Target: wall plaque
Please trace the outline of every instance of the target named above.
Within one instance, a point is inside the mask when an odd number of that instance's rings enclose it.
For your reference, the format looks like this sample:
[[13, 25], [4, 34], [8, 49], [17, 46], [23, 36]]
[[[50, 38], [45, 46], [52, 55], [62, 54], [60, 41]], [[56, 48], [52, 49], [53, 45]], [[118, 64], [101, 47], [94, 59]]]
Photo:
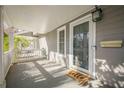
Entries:
[[122, 45], [123, 41], [121, 40], [114, 40], [110, 41], [102, 41], [100, 42], [100, 46], [104, 48], [118, 48], [122, 47]]

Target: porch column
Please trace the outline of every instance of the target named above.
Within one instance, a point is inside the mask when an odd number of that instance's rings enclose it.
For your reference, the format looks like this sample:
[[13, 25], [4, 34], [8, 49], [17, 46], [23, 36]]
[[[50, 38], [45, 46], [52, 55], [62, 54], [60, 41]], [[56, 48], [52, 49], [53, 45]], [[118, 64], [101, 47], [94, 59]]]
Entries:
[[3, 18], [3, 6], [0, 6], [0, 87], [5, 87], [7, 85], [5, 85], [4, 72], [4, 68], [3, 55], [3, 51], [4, 53], [3, 48], [3, 41], [4, 31]]
[[40, 49], [39, 42], [39, 38], [34, 38], [34, 48], [36, 49]]
[[14, 49], [14, 28], [12, 27], [9, 32], [9, 44], [10, 56], [11, 64], [13, 61]]
[[36, 38], [36, 48], [39, 49], [40, 49], [39, 40], [39, 38]]

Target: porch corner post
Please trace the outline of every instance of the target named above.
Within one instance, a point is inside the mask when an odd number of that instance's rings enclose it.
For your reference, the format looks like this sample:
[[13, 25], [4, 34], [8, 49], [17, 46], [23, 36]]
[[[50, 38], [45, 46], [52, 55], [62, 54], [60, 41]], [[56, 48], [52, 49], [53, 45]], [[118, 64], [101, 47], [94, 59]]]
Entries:
[[6, 87], [6, 83], [4, 73], [4, 65], [3, 54], [4, 54], [3, 51], [4, 53], [3, 48], [3, 42], [4, 38], [3, 40], [4, 35], [4, 31], [3, 18], [3, 6], [0, 6], [0, 86], [1, 88]]
[[13, 59], [14, 51], [14, 28], [12, 27], [9, 32], [9, 47], [10, 53], [11, 65], [13, 63]]

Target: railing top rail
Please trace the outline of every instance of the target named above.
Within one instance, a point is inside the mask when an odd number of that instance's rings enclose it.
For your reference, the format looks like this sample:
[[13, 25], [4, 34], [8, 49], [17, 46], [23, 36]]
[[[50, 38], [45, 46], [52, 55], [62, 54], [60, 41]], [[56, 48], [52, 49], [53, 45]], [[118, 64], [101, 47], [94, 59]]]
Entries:
[[21, 50], [18, 51], [32, 51], [41, 50], [43, 49], [23, 49]]

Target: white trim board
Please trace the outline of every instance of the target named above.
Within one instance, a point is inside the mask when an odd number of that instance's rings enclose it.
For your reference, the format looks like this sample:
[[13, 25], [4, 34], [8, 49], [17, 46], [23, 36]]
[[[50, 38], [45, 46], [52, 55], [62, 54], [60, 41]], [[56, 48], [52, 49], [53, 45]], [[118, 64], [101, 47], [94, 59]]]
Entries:
[[[95, 46], [94, 48], [95, 44], [96, 40], [95, 42], [96, 35], [95, 37], [96, 29], [96, 23], [92, 21], [92, 15], [90, 14], [88, 15], [87, 15], [74, 21], [70, 23], [70, 39], [69, 50], [70, 48], [69, 52], [70, 56], [69, 54], [69, 67], [72, 68], [79, 69], [77, 70], [82, 71], [91, 75], [94, 77], [95, 77]], [[86, 70], [82, 68], [77, 67], [73, 65], [73, 27], [82, 23], [87, 22], [88, 20], [89, 24], [89, 38], [90, 36], [89, 43], [89, 51], [92, 53], [89, 53], [89, 68], [90, 69]]]

